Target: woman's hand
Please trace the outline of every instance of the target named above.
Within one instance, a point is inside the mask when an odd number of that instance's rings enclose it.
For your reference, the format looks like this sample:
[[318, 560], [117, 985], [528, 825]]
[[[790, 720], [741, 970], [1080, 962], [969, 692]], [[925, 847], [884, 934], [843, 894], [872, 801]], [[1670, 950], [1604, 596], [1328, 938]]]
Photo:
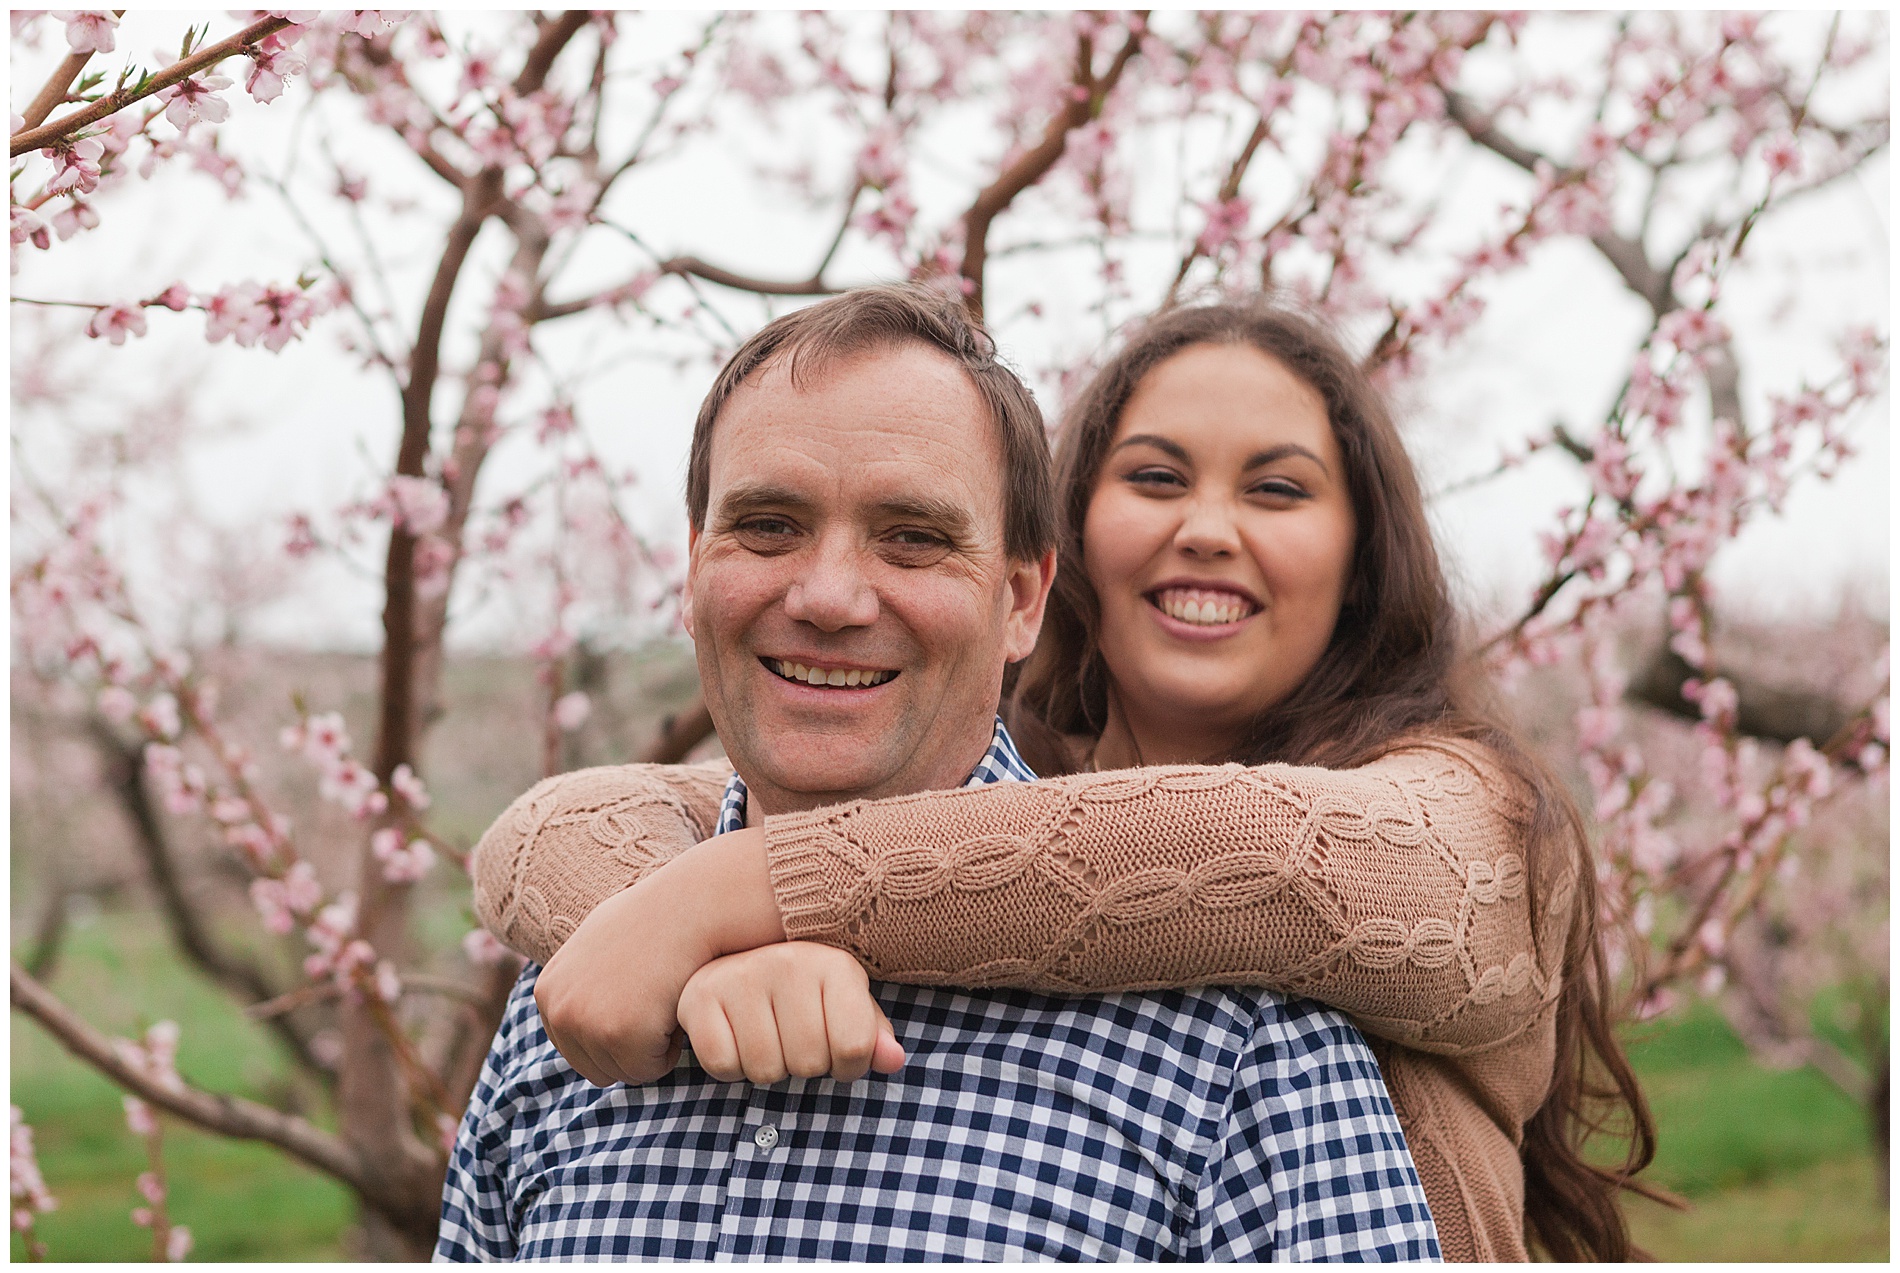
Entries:
[[676, 1012], [683, 989], [701, 967], [722, 956], [784, 941], [769, 874], [762, 829], [751, 828], [703, 841], [596, 908], [545, 965], [534, 992], [548, 1038], [581, 1076], [598, 1085], [653, 1082], [674, 1068], [681, 1046]]
[[687, 984], [678, 1004], [679, 1023], [691, 1040], [696, 1060], [712, 1077], [729, 1083], [743, 1078], [757, 1084], [774, 1084], [790, 1076], [855, 1081], [870, 1071], [893, 1073], [906, 1059], [882, 1010], [870, 993], [866, 971], [850, 953], [814, 942], [788, 942], [720, 958], [702, 967]]

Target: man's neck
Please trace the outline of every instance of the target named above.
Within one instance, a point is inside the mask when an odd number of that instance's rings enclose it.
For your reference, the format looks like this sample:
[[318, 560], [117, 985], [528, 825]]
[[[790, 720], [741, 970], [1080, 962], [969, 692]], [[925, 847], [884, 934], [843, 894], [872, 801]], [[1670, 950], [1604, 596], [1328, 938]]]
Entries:
[[995, 726], [993, 718], [968, 746], [947, 750], [941, 763], [926, 771], [904, 772], [889, 782], [866, 788], [815, 791], [785, 789], [762, 780], [757, 782], [736, 759], [733, 766], [746, 785], [746, 826], [758, 827], [765, 816], [801, 812], [862, 799], [874, 799], [959, 788], [967, 783], [993, 742]]

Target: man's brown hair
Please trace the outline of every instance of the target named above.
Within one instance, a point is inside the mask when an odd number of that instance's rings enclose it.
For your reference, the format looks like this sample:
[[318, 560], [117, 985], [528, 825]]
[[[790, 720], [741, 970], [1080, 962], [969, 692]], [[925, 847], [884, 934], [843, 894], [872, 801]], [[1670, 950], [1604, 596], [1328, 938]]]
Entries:
[[1026, 385], [998, 358], [994, 342], [957, 300], [938, 290], [911, 283], [858, 288], [773, 320], [744, 343], [723, 368], [699, 410], [688, 460], [687, 499], [690, 524], [703, 531], [710, 498], [710, 456], [714, 424], [726, 401], [749, 376], [783, 354], [794, 387], [839, 359], [914, 342], [945, 353], [960, 365], [983, 400], [998, 431], [1002, 454], [1006, 553], [1017, 561], [1035, 561], [1055, 547], [1057, 536], [1052, 466], [1040, 409]]

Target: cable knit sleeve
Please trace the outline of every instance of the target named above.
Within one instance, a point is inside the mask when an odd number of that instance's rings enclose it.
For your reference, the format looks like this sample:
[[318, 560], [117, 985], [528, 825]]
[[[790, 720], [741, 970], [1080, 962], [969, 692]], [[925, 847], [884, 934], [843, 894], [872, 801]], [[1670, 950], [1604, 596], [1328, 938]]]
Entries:
[[856, 953], [879, 979], [915, 983], [1015, 987], [1064, 993], [1228, 983], [1261, 986], [1318, 999], [1353, 1014], [1373, 1033], [1421, 1050], [1456, 1055], [1494, 1047], [1533, 1029], [1555, 997], [1575, 878], [1556, 879], [1538, 902], [1539, 931], [1533, 934], [1524, 846], [1530, 811], [1528, 793], [1480, 746], [1432, 739], [1353, 771], [1289, 766], [1157, 767], [857, 803], [765, 819], [775, 892], [788, 936], [842, 946]]
[[483, 836], [471, 855], [475, 907], [481, 923], [502, 942], [532, 959], [544, 963], [597, 905], [712, 833], [730, 765], [717, 761], [692, 766], [628, 765], [579, 770], [543, 780], [513, 802]]

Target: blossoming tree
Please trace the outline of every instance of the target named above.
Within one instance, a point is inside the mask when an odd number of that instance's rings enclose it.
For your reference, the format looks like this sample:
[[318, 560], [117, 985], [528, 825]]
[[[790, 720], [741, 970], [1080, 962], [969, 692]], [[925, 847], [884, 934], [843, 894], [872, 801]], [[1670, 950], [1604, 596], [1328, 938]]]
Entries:
[[[15, 275], [45, 281], [155, 171], [189, 162], [232, 196], [201, 215], [243, 219], [269, 198], [307, 234], [306, 256], [273, 282], [129, 278], [115, 295], [14, 294], [14, 311], [74, 315], [48, 338], [64, 350], [149, 340], [157, 324], [203, 322], [204, 341], [277, 351], [329, 327], [383, 385], [396, 439], [374, 493], [338, 509], [283, 509], [292, 558], [376, 554], [382, 636], [374, 734], [361, 752], [331, 704], [302, 703], [276, 740], [235, 737], [202, 661], [148, 611], [148, 590], [108, 533], [124, 497], [113, 481], [40, 483], [15, 468], [12, 585], [16, 665], [85, 690], [177, 943], [334, 1092], [336, 1132], [284, 1109], [197, 1088], [174, 1069], [175, 1029], [111, 1041], [16, 962], [12, 1002], [127, 1093], [127, 1119], [153, 1156], [137, 1187], [158, 1258], [181, 1258], [190, 1239], [166, 1214], [160, 1114], [273, 1145], [355, 1191], [375, 1253], [418, 1258], [431, 1249], [445, 1153], [516, 968], [491, 940], [473, 933], [449, 976], [412, 931], [415, 887], [466, 850], [432, 828], [421, 741], [439, 713], [452, 596], [535, 576], [552, 605], [532, 652], [544, 687], [544, 769], [590, 707], [573, 682], [576, 616], [592, 587], [634, 588], [663, 603], [677, 569], [626, 517], [632, 476], [602, 461], [581, 408], [573, 332], [586, 330], [707, 371], [777, 307], [878, 278], [922, 278], [959, 294], [1060, 395], [1114, 324], [1220, 287], [1280, 287], [1333, 316], [1391, 388], [1423, 384], [1473, 330], [1492, 288], [1554, 242], [1579, 243], [1647, 315], [1641, 337], [1615, 355], [1613, 398], [1575, 407], [1593, 422], [1534, 431], [1500, 459], [1499, 473], [1542, 456], [1569, 466], [1575, 496], [1546, 530], [1543, 577], [1481, 646], [1502, 678], [1561, 662], [1586, 669], [1589, 696], [1569, 739], [1592, 784], [1607, 918], [1644, 933], [1651, 958], [1629, 965], [1635, 1003], [1659, 1013], [1683, 990], [1717, 991], [1736, 941], [1799, 877], [1802, 824], [1830, 793], [1886, 775], [1888, 733], [1884, 663], [1861, 701], [1831, 704], [1825, 730], [1768, 719], [1749, 682], [1719, 665], [1712, 565], [1741, 531], [1850, 458], [1854, 425], [1886, 388], [1885, 332], [1841, 330], [1833, 369], [1804, 381], [1747, 387], [1724, 290], [1781, 210], [1853, 174], [1887, 146], [1884, 28], [1869, 16], [1785, 32], [1763, 17], [1014, 13], [663, 17], [581, 12], [482, 17], [271, 11], [211, 20], [154, 70], [127, 57], [113, 12], [14, 13], [15, 84], [34, 95], [11, 119], [10, 226]], [[681, 156], [747, 154], [773, 138], [752, 172], [761, 234], [781, 216], [824, 228], [810, 257], [751, 273], [656, 210], [684, 199]], [[207, 825], [248, 874], [258, 923], [309, 951], [292, 983], [223, 946], [172, 877], [168, 834]], [[328, 889], [255, 750], [274, 742], [308, 762], [308, 782], [352, 818], [353, 884]], [[1690, 823], [1629, 722], [1637, 702], [1693, 719], [1702, 791], [1723, 815]], [[1652, 665], [1625, 666], [1610, 638], [1645, 608], [1667, 613], [1668, 651]], [[15, 1229], [51, 1203], [16, 1111], [13, 1136]], [[1449, 159], [1477, 162], [1505, 194], [1496, 207], [1450, 212]], [[273, 164], [243, 150], [244, 128], [267, 113], [303, 112]], [[669, 720], [647, 757], [676, 759], [711, 729], [702, 708]], [[51, 399], [15, 342], [15, 405]], [[1555, 69], [1531, 51], [1554, 34], [1590, 50]], [[542, 457], [527, 479], [490, 462], [504, 442]], [[395, 243], [433, 263], [412, 282], [390, 267]]]

